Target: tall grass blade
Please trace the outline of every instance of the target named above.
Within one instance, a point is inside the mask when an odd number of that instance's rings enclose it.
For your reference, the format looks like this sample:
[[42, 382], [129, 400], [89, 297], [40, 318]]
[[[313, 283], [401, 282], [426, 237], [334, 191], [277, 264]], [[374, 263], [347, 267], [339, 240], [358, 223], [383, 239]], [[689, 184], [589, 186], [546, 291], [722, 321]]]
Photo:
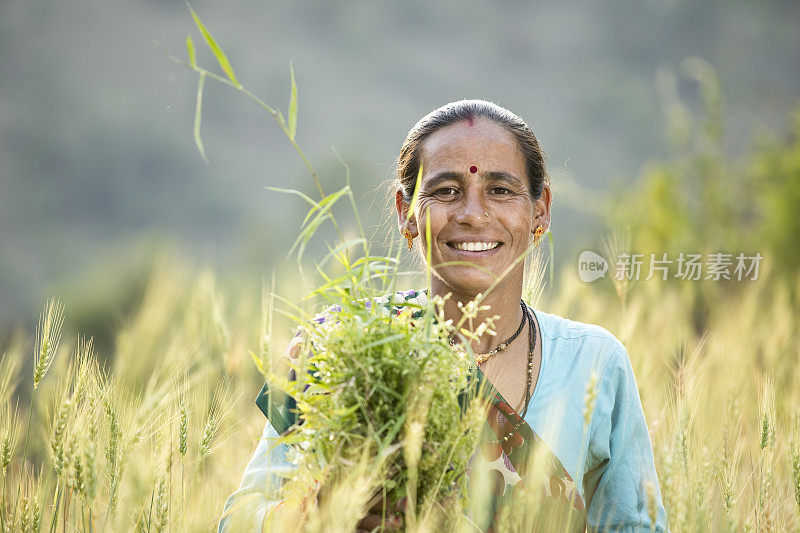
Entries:
[[303, 226], [307, 223], [313, 213], [319, 208], [320, 212], [317, 216], [321, 215], [324, 212], [328, 212], [335, 202], [339, 200], [341, 197], [349, 192], [349, 187], [345, 185], [345, 187], [327, 196], [314, 206], [308, 213], [303, 222]]
[[292, 140], [295, 140], [297, 124], [298, 102], [298, 89], [296, 84], [294, 71], [292, 62], [290, 61], [291, 92], [291, 94], [288, 115], [288, 127], [289, 135]]
[[546, 233], [548, 238], [549, 244], [549, 261], [550, 267], [549, 278], [551, 286], [552, 287], [554, 283], [554, 264], [555, 266], [554, 257], [554, 237], [552, 231], [548, 228]]
[[231, 65], [228, 59], [216, 41], [201, 21], [189, 3], [186, 3], [196, 24], [203, 36], [207, 44], [217, 60], [220, 66], [227, 76], [229, 80], [239, 86], [241, 85], [235, 76]]
[[289, 194], [295, 195], [301, 198], [313, 206], [318, 207], [318, 203], [307, 195], [297, 190], [280, 188], [278, 187], [266, 186], [265, 189], [271, 191]]
[[187, 35], [186, 45], [189, 61], [189, 63], [193, 68], [197, 66], [196, 57], [196, 50], [191, 35]]
[[411, 200], [408, 212], [406, 216], [406, 220], [410, 220], [415, 213], [420, 193], [422, 177], [423, 169], [422, 163], [420, 166], [417, 177], [415, 185], [415, 189]]
[[325, 197], [318, 203], [303, 193], [295, 190], [284, 189], [275, 187], [265, 187], [269, 190], [295, 195], [303, 199], [312, 205], [303, 222], [301, 232], [296, 239], [287, 255], [292, 255], [297, 249], [298, 255], [297, 259], [299, 264], [306, 247], [308, 243], [317, 230], [326, 219], [333, 219], [330, 210], [338, 200], [349, 192], [349, 186], [345, 187]]
[[200, 73], [198, 80], [196, 103], [195, 112], [193, 131], [194, 140], [198, 150], [204, 162], [208, 165], [208, 160], [202, 139], [200, 133], [202, 114], [202, 102], [204, 85], [206, 77], [205, 73]]

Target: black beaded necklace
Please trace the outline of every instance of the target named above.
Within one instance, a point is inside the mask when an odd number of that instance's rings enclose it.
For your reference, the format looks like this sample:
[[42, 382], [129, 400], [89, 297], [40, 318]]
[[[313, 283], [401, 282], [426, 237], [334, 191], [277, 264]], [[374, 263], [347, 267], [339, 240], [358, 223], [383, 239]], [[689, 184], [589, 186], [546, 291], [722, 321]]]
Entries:
[[514, 436], [524, 421], [530, 403], [531, 395], [531, 390], [533, 372], [536, 337], [536, 330], [533, 318], [530, 315], [530, 311], [523, 301], [524, 314], [529, 324], [529, 351], [527, 369], [527, 374], [525, 394], [525, 402], [523, 412], [521, 413], [519, 422], [513, 425], [513, 429], [510, 433], [503, 437], [503, 442], [508, 442], [510, 438]]
[[[484, 354], [475, 354], [475, 364], [479, 365], [486, 361], [493, 356], [507, 348], [520, 334], [522, 332], [527, 316], [526, 306], [524, 301], [520, 300], [520, 304], [522, 309], [522, 317], [518, 329], [508, 338], [502, 342], [494, 349]], [[450, 339], [450, 344], [458, 349], [464, 349], [456, 346], [454, 340]]]

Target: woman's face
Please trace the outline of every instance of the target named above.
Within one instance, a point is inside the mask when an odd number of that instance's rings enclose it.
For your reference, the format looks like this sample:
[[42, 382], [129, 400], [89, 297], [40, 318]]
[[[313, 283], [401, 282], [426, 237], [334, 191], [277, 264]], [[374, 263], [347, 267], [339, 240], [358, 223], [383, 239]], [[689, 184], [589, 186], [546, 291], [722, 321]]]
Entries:
[[[422, 178], [417, 209], [410, 221], [404, 221], [409, 206], [398, 191], [397, 206], [402, 230], [408, 228], [415, 237], [425, 231], [426, 217], [430, 217], [430, 238], [432, 269], [449, 292], [473, 295], [483, 292], [519, 258], [526, 253], [538, 224], [546, 229], [549, 222], [550, 192], [547, 186], [538, 200], [532, 200], [524, 159], [514, 136], [503, 127], [487, 119], [477, 119], [471, 123], [464, 121], [440, 129], [427, 138], [421, 148]], [[521, 285], [524, 266], [522, 260], [500, 283], [517, 282]], [[421, 243], [424, 248], [427, 244], [423, 238]]]

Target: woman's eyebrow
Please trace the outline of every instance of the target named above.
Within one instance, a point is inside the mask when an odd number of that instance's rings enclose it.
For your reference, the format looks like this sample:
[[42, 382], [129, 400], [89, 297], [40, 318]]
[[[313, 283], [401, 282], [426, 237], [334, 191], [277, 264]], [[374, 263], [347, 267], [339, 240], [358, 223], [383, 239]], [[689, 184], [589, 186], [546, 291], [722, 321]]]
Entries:
[[451, 171], [442, 171], [424, 180], [423, 188], [428, 189], [434, 188], [446, 181], [455, 181], [460, 184], [463, 183], [464, 178], [462, 173]]
[[522, 181], [514, 175], [501, 171], [491, 171], [480, 176], [489, 181], [502, 181], [518, 187], [522, 185]]

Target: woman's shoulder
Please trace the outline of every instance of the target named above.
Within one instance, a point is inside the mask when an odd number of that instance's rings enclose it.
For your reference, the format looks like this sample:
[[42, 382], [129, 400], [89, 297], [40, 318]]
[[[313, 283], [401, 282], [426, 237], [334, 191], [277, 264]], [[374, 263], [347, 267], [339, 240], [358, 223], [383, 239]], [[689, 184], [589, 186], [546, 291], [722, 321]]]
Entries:
[[600, 325], [582, 322], [558, 315], [538, 310], [534, 310], [538, 319], [544, 346], [548, 347], [551, 354], [558, 356], [585, 354], [592, 354], [600, 358], [604, 366], [613, 359], [620, 363], [628, 359], [627, 352], [624, 345], [611, 331]]
[[536, 309], [535, 310], [536, 315], [540, 322], [540, 327], [543, 335], [553, 339], [560, 338], [567, 340], [571, 340], [587, 338], [595, 338], [602, 341], [622, 346], [621, 342], [614, 334], [604, 327], [599, 325], [578, 321], [555, 314]]

